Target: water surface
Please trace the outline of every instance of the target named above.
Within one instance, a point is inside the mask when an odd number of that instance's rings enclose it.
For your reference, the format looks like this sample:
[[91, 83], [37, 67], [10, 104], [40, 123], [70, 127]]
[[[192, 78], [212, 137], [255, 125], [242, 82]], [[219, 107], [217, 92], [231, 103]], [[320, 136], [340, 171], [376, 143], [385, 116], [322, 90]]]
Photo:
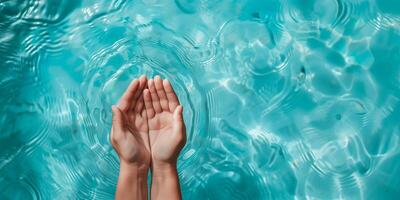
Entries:
[[153, 0], [132, 1], [118, 0], [83, 1], [79, 0], [0, 0], [0, 199], [113, 199], [119, 170], [119, 161], [109, 142], [109, 132], [111, 124], [111, 105], [115, 104], [131, 80], [145, 74], [149, 77], [160, 75], [171, 80], [185, 109], [184, 114], [188, 132], [188, 142], [179, 159], [179, 173], [184, 199], [397, 199], [400, 195], [400, 13], [400, 0], [265, 0], [261, 1]]

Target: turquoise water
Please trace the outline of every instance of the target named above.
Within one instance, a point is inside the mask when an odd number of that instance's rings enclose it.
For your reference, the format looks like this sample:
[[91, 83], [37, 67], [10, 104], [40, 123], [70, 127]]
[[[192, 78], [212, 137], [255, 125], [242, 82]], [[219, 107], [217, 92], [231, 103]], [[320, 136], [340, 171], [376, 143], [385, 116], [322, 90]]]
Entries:
[[400, 60], [400, 0], [266, 0], [262, 1], [152, 0], [133, 1], [115, 0], [90, 1], [68, 0], [0, 0], [0, 199], [113, 199], [119, 168], [118, 159], [108, 140], [111, 120], [111, 105], [115, 104], [130, 81], [143, 73], [150, 77], [158, 74], [171, 80], [185, 109], [184, 114], [188, 132], [188, 142], [179, 159], [179, 173], [184, 199], [398, 199], [400, 195]]

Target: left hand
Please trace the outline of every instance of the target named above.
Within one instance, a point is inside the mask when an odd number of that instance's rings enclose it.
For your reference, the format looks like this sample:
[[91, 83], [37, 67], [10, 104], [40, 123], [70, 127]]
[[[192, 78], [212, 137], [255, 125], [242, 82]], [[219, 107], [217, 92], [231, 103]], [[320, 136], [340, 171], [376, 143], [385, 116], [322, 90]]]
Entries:
[[120, 100], [119, 107], [113, 106], [113, 119], [110, 139], [113, 147], [116, 151], [120, 159], [121, 166], [133, 166], [147, 171], [149, 167], [151, 160], [149, 141], [147, 118], [142, 94], [143, 90], [147, 85], [147, 80], [145, 76], [141, 76], [139, 80], [133, 80], [129, 87]]

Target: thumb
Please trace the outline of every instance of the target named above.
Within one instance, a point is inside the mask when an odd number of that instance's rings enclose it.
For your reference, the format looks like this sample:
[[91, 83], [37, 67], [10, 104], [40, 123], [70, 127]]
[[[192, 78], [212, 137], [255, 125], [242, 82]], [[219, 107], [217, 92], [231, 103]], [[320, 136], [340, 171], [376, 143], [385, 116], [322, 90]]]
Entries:
[[182, 122], [183, 120], [182, 114], [183, 110], [182, 106], [180, 105], [176, 107], [173, 114], [173, 118], [175, 122]]
[[122, 131], [124, 128], [124, 124], [123, 115], [121, 111], [118, 107], [113, 105], [112, 107], [112, 111], [113, 115], [112, 122], [113, 129], [117, 131]]
[[176, 107], [173, 114], [174, 127], [178, 129], [178, 130], [182, 130], [184, 122], [183, 121], [183, 109], [181, 105], [180, 105]]

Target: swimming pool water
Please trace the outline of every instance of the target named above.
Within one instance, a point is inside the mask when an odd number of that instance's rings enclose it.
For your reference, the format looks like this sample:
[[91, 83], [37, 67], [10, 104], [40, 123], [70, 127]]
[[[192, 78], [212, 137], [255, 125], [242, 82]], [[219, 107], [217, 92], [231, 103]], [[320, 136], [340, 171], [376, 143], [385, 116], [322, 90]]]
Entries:
[[143, 73], [150, 77], [158, 74], [172, 82], [184, 107], [184, 115], [188, 132], [188, 142], [179, 159], [179, 173], [184, 199], [398, 199], [400, 195], [400, 60], [400, 0], [265, 0], [261, 1], [153, 0], [132, 1], [118, 0], [83, 1], [79, 0], [1, 0], [0, 8], [0, 199], [113, 199], [119, 168], [118, 159], [109, 142], [111, 106], [116, 103], [130, 81]]

